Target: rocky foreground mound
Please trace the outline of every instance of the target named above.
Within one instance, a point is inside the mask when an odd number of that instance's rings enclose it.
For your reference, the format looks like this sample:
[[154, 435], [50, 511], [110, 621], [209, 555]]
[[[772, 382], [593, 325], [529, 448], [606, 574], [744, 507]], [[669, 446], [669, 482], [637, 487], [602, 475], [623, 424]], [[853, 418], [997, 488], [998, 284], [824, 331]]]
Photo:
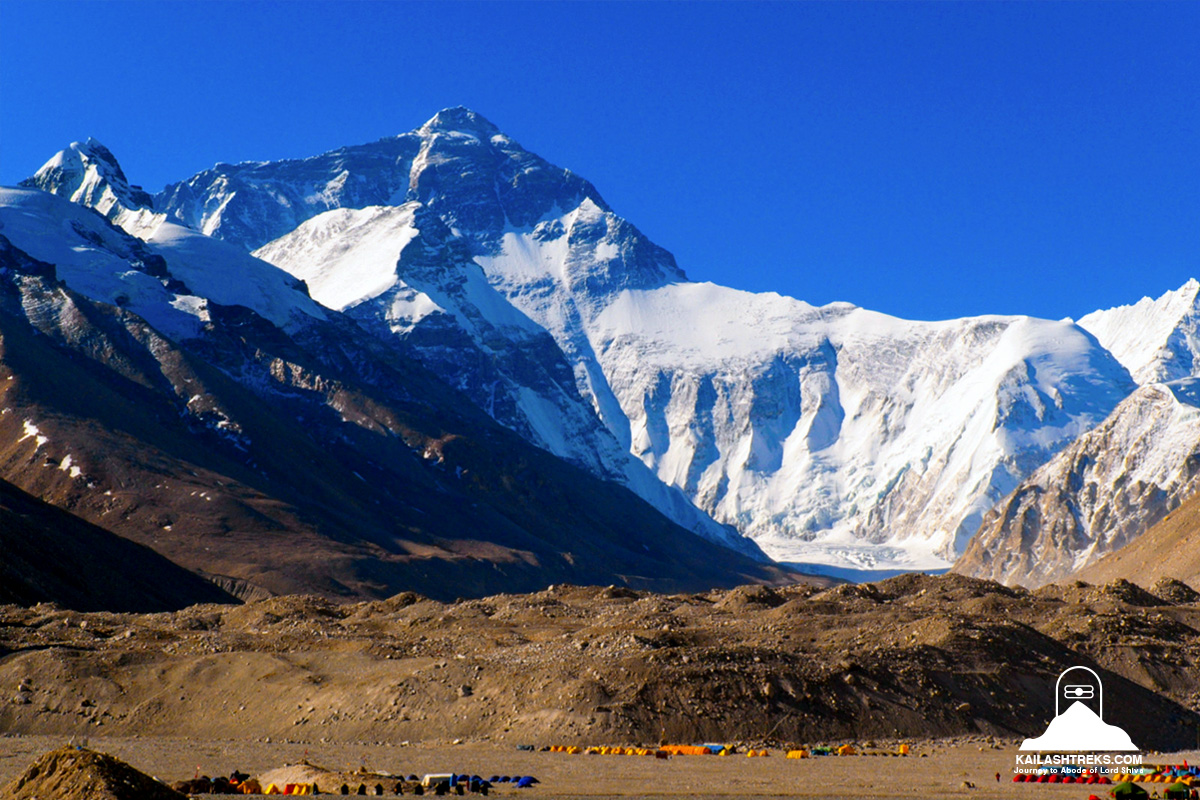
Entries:
[[750, 587], [696, 594], [658, 595], [621, 588], [552, 587], [540, 593], [441, 603], [408, 592], [383, 601], [343, 605], [307, 596], [273, 598], [238, 606], [197, 606], [180, 612], [143, 615], [69, 612], [49, 606], [0, 608], [0, 729], [21, 733], [99, 733], [321, 741], [486, 739], [540, 743], [653, 743], [666, 740], [813, 742], [847, 737], [914, 738], [980, 734], [1021, 738], [1040, 735], [1054, 713], [1054, 681], [1067, 666], [1089, 665], [1105, 679], [1105, 720], [1124, 728], [1140, 747], [1166, 750], [1195, 745], [1200, 717], [1200, 608], [1178, 586], [1165, 598], [1130, 584], [1049, 586], [1032, 592], [956, 575], [909, 575], [877, 583], [824, 589]]
[[64, 747], [43, 755], [20, 776], [3, 789], [0, 795], [7, 800], [138, 800], [184, 800], [185, 796], [148, 776], [113, 756], [74, 747]]

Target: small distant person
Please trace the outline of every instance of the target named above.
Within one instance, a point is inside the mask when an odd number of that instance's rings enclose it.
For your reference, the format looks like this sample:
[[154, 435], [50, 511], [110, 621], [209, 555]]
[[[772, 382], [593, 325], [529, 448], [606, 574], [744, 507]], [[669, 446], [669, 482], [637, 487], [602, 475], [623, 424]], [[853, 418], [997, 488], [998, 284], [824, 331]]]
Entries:
[[1001, 776], [1000, 772], [996, 772], [995, 774], [995, 778], [996, 782], [1000, 782], [1001, 778]]

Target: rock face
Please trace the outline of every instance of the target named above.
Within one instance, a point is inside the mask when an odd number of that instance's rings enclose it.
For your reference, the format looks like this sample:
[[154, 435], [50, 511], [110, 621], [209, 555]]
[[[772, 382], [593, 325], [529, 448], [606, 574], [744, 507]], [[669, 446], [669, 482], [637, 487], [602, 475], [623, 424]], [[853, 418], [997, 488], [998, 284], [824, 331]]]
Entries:
[[160, 218], [134, 237], [88, 208], [39, 190], [3, 189], [0, 193], [0, 480], [116, 534], [132, 539], [248, 597], [293, 591], [368, 598], [416, 588], [432, 596], [458, 597], [564, 581], [692, 588], [790, 579], [775, 568], [706, 542], [672, 523], [629, 491], [579, 470], [502, 428], [453, 388], [367, 334], [358, 324], [313, 302], [296, 279], [228, 244]]
[[933, 323], [903, 321], [841, 304], [819, 308], [788, 298], [690, 283], [671, 257], [610, 208], [588, 182], [531, 154], [472, 111], [450, 108], [411, 133], [298, 161], [217, 166], [157, 195], [154, 208], [168, 217], [248, 249], [305, 281], [318, 302], [343, 311], [462, 390], [504, 426], [599, 476], [616, 478], [684, 526], [718, 541], [731, 541], [719, 522], [753, 538], [775, 557], [842, 567], [945, 567], [975, 531], [984, 512], [1057, 451], [1103, 419], [1134, 387], [1125, 370], [1090, 336], [1072, 324], [1013, 317], [988, 317]]
[[1200, 421], [1200, 367], [1194, 356], [1200, 349], [1199, 284], [1193, 281], [1159, 298], [1088, 315], [1080, 321], [1142, 384], [1101, 423], [1036, 471], [990, 513], [954, 569], [967, 574], [1033, 586], [1069, 576], [1135, 540], [1200, 488]]
[[1193, 494], [1154, 525], [1120, 549], [1111, 552], [1079, 570], [1076, 574], [1079, 579], [1091, 581], [1111, 581], [1126, 576], [1144, 586], [1154, 586], [1155, 593], [1178, 602], [1192, 602], [1196, 592], [1192, 587], [1200, 586], [1200, 550], [1196, 544], [1196, 532], [1200, 527], [1200, 495]]
[[1150, 384], [1137, 389], [1100, 426], [1087, 433], [1038, 470], [985, 517], [983, 525], [955, 567], [956, 571], [1006, 582], [1033, 586], [1066, 578], [1079, 569], [1129, 543], [1168, 514], [1200, 486], [1200, 409], [1192, 380], [1175, 384]]

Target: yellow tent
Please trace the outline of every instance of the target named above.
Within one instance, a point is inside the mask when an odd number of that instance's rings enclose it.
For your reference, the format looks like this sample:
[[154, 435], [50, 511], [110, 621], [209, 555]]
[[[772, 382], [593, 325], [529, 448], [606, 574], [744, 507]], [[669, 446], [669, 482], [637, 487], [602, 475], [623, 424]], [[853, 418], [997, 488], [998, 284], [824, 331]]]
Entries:
[[839, 756], [843, 756], [856, 755], [857, 753], [856, 749], [851, 744], [845, 744], [837, 748], [837, 752]]
[[806, 749], [789, 750], [785, 758], [792, 759], [804, 759], [810, 757], [809, 751]]
[[283, 793], [276, 784], [272, 783], [265, 788], [263, 795], [282, 795]]

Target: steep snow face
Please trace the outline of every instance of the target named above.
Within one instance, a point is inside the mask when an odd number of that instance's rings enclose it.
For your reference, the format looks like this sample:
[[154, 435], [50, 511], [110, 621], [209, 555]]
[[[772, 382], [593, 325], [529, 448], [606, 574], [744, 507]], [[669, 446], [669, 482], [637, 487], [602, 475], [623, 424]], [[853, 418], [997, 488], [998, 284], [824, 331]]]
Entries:
[[577, 388], [575, 374], [553, 338], [494, 288], [472, 256], [475, 244], [455, 235], [435, 212], [415, 202], [396, 207], [332, 210], [304, 222], [296, 230], [256, 250], [254, 254], [307, 281], [316, 299], [357, 319], [463, 391], [494, 418], [536, 444], [600, 476], [622, 482], [687, 529], [759, 558], [759, 549], [732, 530], [718, 524], [690, 503], [680, 492], [663, 484], [624, 448], [599, 421]]
[[0, 188], [0, 234], [6, 237], [18, 248], [36, 259], [56, 266], [57, 277], [74, 290], [93, 299], [130, 309], [168, 336], [181, 339], [197, 336], [207, 319], [206, 302], [192, 293], [188, 287], [170, 283], [165, 261], [141, 241], [120, 232], [86, 209], [59, 197], [37, 190]]
[[[379, 296], [398, 283], [397, 264], [401, 251], [419, 234], [413, 220], [417, 204], [407, 204], [399, 207], [373, 206], [361, 210], [343, 209], [328, 212], [305, 222], [289, 235], [256, 250], [253, 255], [284, 269], [305, 282], [312, 297], [329, 308], [341, 310]], [[432, 311], [438, 308], [428, 301], [423, 310]]]
[[756, 539], [776, 559], [875, 569], [946, 567], [974, 532], [983, 513], [1054, 452], [1104, 418], [1132, 386], [1122, 368], [1077, 327], [1064, 322], [994, 317], [927, 323], [905, 321], [841, 304], [819, 309], [779, 295], [758, 295], [705, 284], [674, 284], [656, 290], [623, 292], [594, 321], [592, 343], [630, 425], [632, 450], [666, 482], [682, 487], [701, 507]]
[[1102, 424], [1085, 434], [1022, 482], [1018, 488], [989, 514], [954, 570], [1013, 584], [1036, 586], [1061, 579], [1125, 545], [1160, 520], [1200, 487], [1200, 379], [1188, 378], [1165, 384], [1146, 384], [1124, 400]]
[[1200, 374], [1200, 284], [1193, 278], [1177, 290], [1168, 292], [1156, 299], [1144, 298], [1136, 304], [1093, 312], [1079, 320], [1080, 326], [1092, 333], [1129, 371], [1139, 384], [1176, 380]]

